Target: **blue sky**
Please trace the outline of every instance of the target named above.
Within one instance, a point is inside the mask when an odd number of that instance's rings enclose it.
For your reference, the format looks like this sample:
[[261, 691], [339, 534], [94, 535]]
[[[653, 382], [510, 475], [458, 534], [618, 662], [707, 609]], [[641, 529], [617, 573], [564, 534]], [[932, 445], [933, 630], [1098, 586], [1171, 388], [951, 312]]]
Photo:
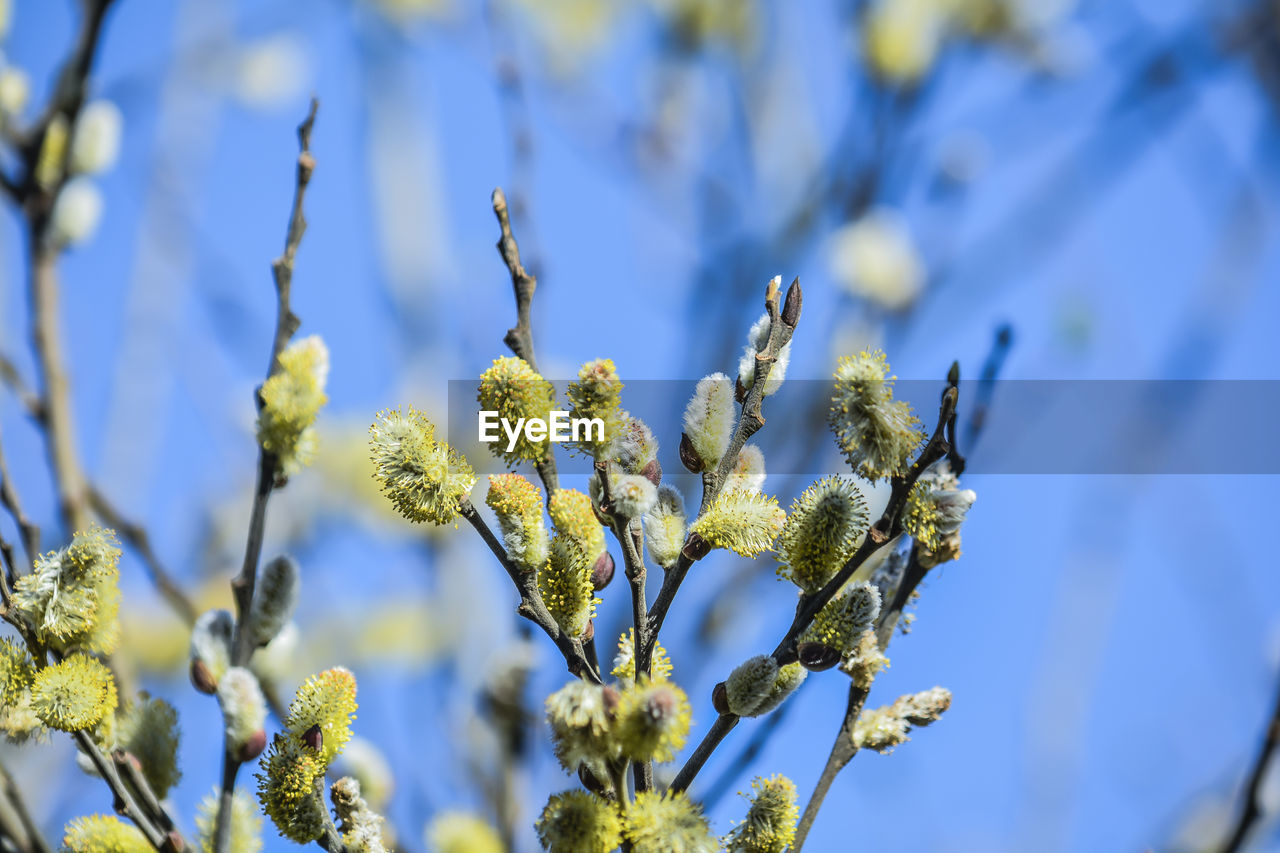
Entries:
[[[101, 181], [107, 212], [97, 236], [64, 260], [65, 320], [88, 467], [152, 530], [158, 549], [194, 584], [212, 503], [234, 507], [253, 477], [250, 394], [263, 369], [274, 305], [267, 263], [279, 250], [292, 180], [293, 129], [312, 90], [323, 102], [313, 144], [318, 161], [293, 302], [306, 332], [322, 334], [333, 353], [327, 420], [361, 427], [383, 406], [439, 403], [447, 380], [473, 377], [498, 355], [513, 313], [488, 198], [493, 187], [519, 181], [529, 201], [528, 234], [543, 273], [535, 310], [536, 341], [545, 371], [563, 376], [588, 358], [613, 357], [624, 379], [690, 379], [733, 366], [720, 340], [743, 336], [770, 275], [801, 276], [807, 300], [790, 376], [818, 380], [828, 375], [832, 333], [863, 316], [883, 326], [882, 343], [899, 376], [940, 380], [953, 358], [973, 377], [1000, 322], [1017, 334], [1004, 376], [1016, 379], [1280, 379], [1273, 319], [1279, 315], [1275, 114], [1245, 62], [1194, 38], [1224, 11], [1189, 2], [1083, 3], [1071, 22], [1093, 59], [1069, 79], [1037, 77], [1005, 51], [965, 46], [951, 50], [910, 122], [894, 131], [876, 199], [905, 211], [932, 270], [923, 298], [907, 316], [868, 315], [830, 278], [822, 242], [839, 221], [825, 213], [807, 244], [780, 251], [764, 237], [796, 186], [792, 166], [833, 148], [847, 113], [876, 108], [865, 83], [850, 76], [834, 2], [771, 7], [766, 47], [793, 133], [754, 130], [747, 145], [725, 93], [738, 82], [713, 55], [679, 71], [692, 101], [675, 161], [655, 168], [633, 158], [612, 120], [647, 114], [648, 94], [664, 71], [639, 17], [617, 35], [579, 78], [560, 80], [515, 17], [532, 149], [528, 172], [516, 170], [493, 66], [493, 39], [479, 11], [464, 3], [452, 20], [396, 33], [362, 4], [122, 0], [108, 27], [95, 93], [117, 101], [127, 120], [121, 163]], [[837, 783], [813, 836], [813, 849], [836, 849], [855, 832], [866, 850], [1129, 850], [1167, 844], [1188, 814], [1231, 793], [1259, 735], [1280, 659], [1280, 583], [1272, 567], [1275, 476], [975, 476], [965, 482], [980, 495], [965, 530], [964, 557], [929, 579], [911, 635], [896, 637], [872, 703], [941, 683], [956, 694], [952, 711], [890, 756], [860, 755]], [[310, 575], [303, 631], [326, 632], [336, 599], [463, 595], [478, 606], [511, 600], [499, 571], [472, 542], [423, 555], [409, 532], [326, 518], [297, 538], [277, 519], [272, 541], [297, 550]], [[390, 813], [417, 850], [430, 809], [479, 805], [452, 765], [472, 706], [452, 663], [362, 668], [359, 731], [393, 752], [402, 785]], [[790, 593], [766, 577], [752, 585], [729, 649], [692, 646], [686, 618], [670, 631], [677, 679], [686, 667], [698, 725], [710, 723], [709, 688], [743, 657], [770, 648], [789, 622]], [[751, 772], [786, 772], [808, 794], [843, 711], [843, 678], [815, 675]], [[268, 106], [249, 104], [226, 76], [236, 46], [283, 35], [294, 41], [308, 70]], [[216, 709], [178, 679], [150, 685], [181, 709], [186, 779], [174, 804], [185, 819], [216, 777], [217, 748], [194, 734], [216, 728]], [[72, 4], [20, 1], [4, 56], [31, 72], [39, 95], [69, 34]], [[22, 244], [15, 217], [0, 217], [0, 342], [27, 372]], [[11, 398], [0, 407], [7, 454], [29, 503], [52, 531], [52, 507], [38, 442]], [[958, 132], [985, 139], [987, 169], [959, 198], [936, 194], [936, 159]], [[1137, 58], [1184, 37], [1188, 85], [1125, 99]], [[41, 815], [53, 830], [70, 815], [111, 805], [95, 781], [69, 774]], [[721, 557], [698, 564], [672, 616], [692, 615], [730, 579], [735, 564]], [[741, 241], [755, 259], [747, 281], [709, 286], [705, 259]], [[510, 621], [478, 611], [461, 631], [481, 649], [499, 646]], [[536, 764], [529, 809], [567, 783], [544, 754]], [[547, 693], [562, 680], [548, 647], [535, 688]], [[708, 205], [699, 180], [727, 182], [725, 211]], [[745, 723], [705, 771], [705, 783], [752, 730]], [[615, 623], [626, 608], [621, 587], [611, 589], [600, 619]], [[711, 812], [721, 831], [742, 813], [731, 796]], [[781, 477], [770, 486], [786, 502], [806, 484]], [[333, 488], [320, 477], [299, 477], [287, 492]], [[135, 570], [125, 592], [143, 602], [151, 595]], [[674, 422], [654, 427], [671, 448], [680, 434]]]

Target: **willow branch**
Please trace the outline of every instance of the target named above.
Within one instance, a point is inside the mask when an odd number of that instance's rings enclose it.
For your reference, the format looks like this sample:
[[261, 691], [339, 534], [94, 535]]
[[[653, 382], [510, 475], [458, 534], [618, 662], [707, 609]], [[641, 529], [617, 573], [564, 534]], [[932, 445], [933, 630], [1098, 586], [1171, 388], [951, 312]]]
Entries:
[[535, 574], [524, 570], [512, 562], [501, 543], [469, 500], [460, 501], [460, 513], [476, 530], [512, 580], [520, 596], [517, 613], [542, 629], [555, 644], [565, 659], [569, 672], [598, 684], [602, 683], [601, 675], [590, 665], [586, 657], [582, 640], [565, 634], [548, 611], [537, 587]]
[[[297, 129], [299, 152], [296, 163], [295, 188], [286, 233], [283, 253], [271, 263], [277, 299], [277, 318], [266, 376], [269, 380], [279, 369], [278, 358], [299, 325], [299, 319], [291, 309], [290, 298], [296, 253], [305, 232], [304, 200], [315, 166], [315, 160], [310, 150], [310, 139], [318, 108], [318, 100], [312, 97], [308, 113]], [[231, 663], [235, 666], [245, 666], [253, 653], [252, 637], [247, 625], [264, 540], [266, 511], [270, 496], [277, 483], [280, 462], [274, 453], [260, 447], [257, 473], [244, 558], [240, 572], [230, 583], [237, 610]], [[230, 743], [224, 743], [222, 782], [213, 842], [214, 853], [227, 853], [230, 842], [230, 822], [235, 783], [240, 763], [234, 755]], [[260, 410], [262, 403], [260, 393], [255, 393], [255, 403]]]
[[[500, 236], [496, 247], [509, 272], [513, 289], [517, 314], [517, 324], [505, 333], [504, 342], [516, 356], [524, 360], [534, 372], [539, 372], [533, 343], [530, 317], [532, 298], [537, 286], [536, 278], [522, 264], [518, 245], [512, 231], [506, 196], [501, 188], [495, 188], [491, 198], [492, 206], [500, 227]], [[549, 451], [535, 466], [547, 494], [548, 506], [553, 493], [559, 489], [558, 476], [553, 452]]]
[[1278, 691], [1266, 727], [1264, 737], [1253, 763], [1244, 792], [1239, 815], [1233, 826], [1231, 834], [1221, 849], [1223, 853], [1235, 853], [1243, 847], [1244, 842], [1264, 813], [1264, 805], [1262, 795], [1263, 784], [1269, 766], [1280, 742], [1280, 691]]
[[[770, 320], [769, 338], [764, 349], [756, 355], [751, 386], [743, 398], [739, 418], [727, 448], [715, 471], [703, 473], [703, 493], [697, 517], [707, 511], [722, 489], [748, 439], [763, 426], [762, 404], [771, 371], [784, 347], [790, 342], [800, 317], [803, 295], [798, 279], [794, 279], [788, 290], [785, 305], [780, 304], [779, 288], [772, 280], [766, 292], [765, 307]], [[694, 534], [690, 533], [676, 563], [665, 573], [662, 585], [648, 616], [650, 629], [648, 642], [640, 648], [637, 661], [646, 665], [651, 659], [653, 648], [674, 598], [694, 561], [691, 545]]]
[[[921, 475], [930, 467], [946, 455], [949, 445], [945, 438], [946, 426], [955, 410], [959, 390], [953, 385], [945, 392], [934, 433], [907, 473], [891, 480], [891, 496], [884, 513], [870, 529], [853, 555], [827, 584], [817, 594], [802, 597], [791, 626], [772, 652], [772, 657], [781, 665], [796, 661], [796, 640], [811, 623], [816, 615], [875, 553], [902, 533], [902, 512], [909, 492]], [[720, 742], [734, 727], [739, 719], [735, 714], [727, 713], [720, 716], [677, 775], [671, 786], [673, 790], [686, 790]]]
[[167, 853], [176, 853], [183, 848], [183, 843], [176, 833], [168, 833], [160, 828], [144, 811], [130, 789], [120, 777], [113, 762], [107, 759], [87, 731], [82, 730], [72, 734], [81, 749], [90, 759], [98, 773], [107, 783], [115, 796], [114, 809], [125, 816], [136, 825], [155, 849]]
[[809, 800], [798, 824], [795, 839], [791, 848], [792, 853], [800, 853], [827, 793], [841, 770], [850, 762], [858, 750], [852, 739], [853, 729], [868, 696], [868, 691], [851, 684], [845, 714], [835, 740], [814, 791]]

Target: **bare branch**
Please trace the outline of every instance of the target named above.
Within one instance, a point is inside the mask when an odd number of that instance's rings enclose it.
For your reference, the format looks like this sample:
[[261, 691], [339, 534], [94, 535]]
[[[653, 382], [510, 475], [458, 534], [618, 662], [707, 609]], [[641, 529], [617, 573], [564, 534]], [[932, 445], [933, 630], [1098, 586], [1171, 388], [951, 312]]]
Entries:
[[[310, 149], [310, 139], [318, 108], [318, 101], [313, 97], [307, 115], [298, 128], [299, 154], [297, 158], [295, 189], [286, 233], [284, 252], [271, 263], [277, 296], [277, 318], [267, 373], [268, 380], [279, 368], [277, 359], [300, 324], [289, 304], [295, 257], [306, 228], [303, 206], [305, 195], [316, 163]], [[238, 666], [246, 665], [253, 653], [252, 638], [246, 626], [253, 597], [264, 538], [267, 505], [279, 473], [279, 461], [275, 454], [261, 447], [244, 558], [240, 572], [230, 583], [237, 608], [231, 664]], [[214, 853], [227, 853], [229, 848], [231, 809], [239, 763], [228, 743], [224, 749], [222, 782], [213, 842]], [[256, 405], [261, 408], [261, 394], [255, 394]]]
[[520, 602], [517, 608], [518, 614], [541, 628], [552, 640], [563, 655], [570, 672], [575, 675], [585, 677], [597, 684], [603, 683], [601, 677], [586, 659], [582, 639], [566, 636], [547, 609], [538, 590], [534, 574], [523, 570], [511, 561], [501, 543], [472, 504], [465, 499], [461, 502], [460, 513], [477, 531], [513, 581], [520, 595]]
[[1241, 810], [1229, 837], [1222, 847], [1222, 853], [1235, 853], [1242, 848], [1247, 837], [1263, 815], [1262, 789], [1265, 776], [1280, 742], [1280, 691], [1278, 691], [1267, 723], [1263, 740], [1254, 759], [1242, 799]]
[[[526, 270], [521, 261], [519, 248], [512, 231], [506, 197], [501, 188], [496, 188], [492, 195], [492, 206], [500, 227], [500, 238], [496, 246], [511, 277], [517, 312], [517, 324], [506, 332], [504, 341], [514, 354], [525, 361], [534, 372], [539, 372], [533, 344], [530, 316], [532, 298], [537, 286], [536, 278]], [[549, 450], [543, 459], [536, 463], [535, 467], [545, 488], [548, 505], [554, 492], [559, 489], [557, 469], [553, 452]]]

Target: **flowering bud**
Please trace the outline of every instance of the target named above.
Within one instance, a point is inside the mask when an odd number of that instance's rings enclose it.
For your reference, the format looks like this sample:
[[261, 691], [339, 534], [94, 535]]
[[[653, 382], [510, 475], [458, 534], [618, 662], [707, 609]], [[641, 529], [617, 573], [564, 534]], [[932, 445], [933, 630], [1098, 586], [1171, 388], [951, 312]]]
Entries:
[[[619, 637], [618, 650], [613, 662], [612, 675], [625, 685], [634, 681], [636, 676], [634, 654], [634, 629], [630, 629]], [[673, 666], [665, 649], [659, 641], [655, 640], [651, 656], [649, 676], [651, 682], [656, 683], [668, 680], [673, 670]]]
[[604, 530], [594, 512], [590, 497], [576, 490], [563, 488], [557, 490], [551, 495], [549, 513], [556, 533], [574, 539], [589, 557], [603, 556], [606, 547]]
[[798, 661], [779, 667], [771, 690], [757, 706], [753, 709], [752, 716], [763, 716], [778, 707], [806, 679], [807, 671]]
[[[748, 391], [753, 387], [758, 354], [763, 354], [767, 350], [770, 334], [771, 320], [766, 312], [753, 325], [748, 335], [748, 342], [740, 359], [738, 367], [738, 382], [744, 391]], [[783, 382], [788, 368], [791, 346], [789, 341], [775, 356], [775, 361], [770, 367], [764, 393], [767, 396], [776, 392]], [[774, 281], [780, 281], [780, 277], [776, 277]]]
[[70, 133], [66, 117], [59, 111], [48, 124], [40, 148], [33, 174], [36, 183], [47, 190], [56, 186], [63, 176], [63, 165], [69, 143]]
[[53, 650], [62, 651], [78, 650], [108, 654], [115, 650], [119, 633], [118, 611], [120, 595], [118, 585], [120, 552], [112, 531], [93, 526], [86, 532], [78, 533], [67, 548], [38, 557], [32, 570], [16, 580], [13, 587], [12, 610], [31, 625], [40, 641]]
[[644, 518], [644, 525], [649, 555], [661, 568], [668, 568], [676, 563], [683, 547], [686, 534], [686, 516], [680, 492], [669, 486], [663, 486], [658, 489], [657, 502]]
[[547, 698], [545, 708], [556, 757], [567, 771], [573, 772], [581, 765], [587, 765], [598, 779], [609, 779], [605, 762], [618, 754], [617, 742], [609, 736], [613, 714], [606, 697], [606, 688], [575, 679]]
[[[555, 405], [555, 394], [553, 386], [519, 357], [503, 357], [494, 360], [493, 365], [482, 374], [478, 394], [481, 411], [496, 411], [499, 418], [510, 424], [516, 424], [522, 420], [539, 419], [547, 422]], [[495, 442], [488, 445], [493, 453], [500, 456], [512, 465], [523, 460], [538, 462], [546, 457], [551, 444], [546, 437], [537, 441], [530, 439], [525, 430], [521, 430], [511, 451], [506, 451], [507, 443]]]
[[581, 547], [573, 539], [558, 535], [551, 542], [549, 559], [538, 572], [537, 581], [540, 594], [547, 609], [562, 631], [569, 637], [581, 638], [595, 614], [595, 608], [600, 599], [595, 598], [592, 576], [593, 563], [589, 562]]
[[794, 501], [778, 542], [779, 576], [789, 579], [806, 592], [813, 593], [821, 589], [853, 553], [859, 540], [866, 532], [868, 520], [866, 503], [860, 491], [850, 479], [833, 475], [814, 483]]
[[192, 683], [200, 692], [211, 694], [216, 693], [218, 682], [230, 665], [231, 647], [235, 620], [227, 610], [208, 610], [198, 618], [193, 628], [190, 644], [191, 676]]
[[608, 458], [627, 474], [643, 476], [648, 469], [652, 480], [653, 469], [649, 468], [650, 463], [656, 462], [659, 445], [651, 429], [641, 419], [634, 417], [627, 417], [615, 439], [608, 448]]
[[819, 612], [801, 637], [803, 643], [812, 643], [835, 649], [837, 656], [836, 663], [842, 657], [853, 653], [864, 633], [873, 628], [880, 612], [881, 598], [878, 587], [864, 582], [851, 587], [828, 602]]
[[329, 353], [322, 339], [316, 334], [292, 342], [279, 354], [275, 370], [260, 388], [259, 396], [261, 403], [257, 424], [257, 438], [263, 449], [275, 455], [283, 472], [288, 476], [310, 464], [316, 452], [317, 440], [314, 425], [319, 410], [327, 401], [325, 390], [329, 369]]
[[94, 815], [74, 819], [67, 826], [63, 840], [62, 850], [68, 853], [101, 853], [105, 851], [147, 851], [153, 849], [146, 836], [135, 826], [125, 823], [115, 816]]
[[747, 444], [741, 448], [732, 469], [726, 477], [722, 490], [758, 494], [763, 487], [766, 474], [764, 456], [759, 447], [753, 444]]
[[770, 548], [783, 528], [785, 514], [773, 497], [738, 491], [722, 491], [704, 514], [695, 521], [691, 529], [713, 547], [730, 550], [742, 556], [753, 557]]
[[[13, 119], [19, 117], [26, 107], [30, 93], [30, 82], [28, 76], [20, 69], [12, 67], [6, 67], [0, 70], [0, 127], [6, 127], [10, 125]], [[8, 0], [0, 0], [1, 3]]]
[[282, 555], [274, 559], [264, 567], [256, 582], [248, 622], [248, 630], [255, 646], [264, 646], [272, 640], [290, 620], [298, 602], [301, 584], [299, 565], [291, 557]]
[[729, 712], [744, 717], [754, 716], [755, 710], [772, 692], [778, 673], [777, 662], [769, 655], [759, 655], [749, 659], [735, 668], [725, 683], [725, 702]]
[[181, 776], [177, 763], [178, 732], [177, 713], [173, 706], [161, 699], [154, 699], [143, 693], [120, 716], [117, 724], [116, 739], [118, 747], [136, 759], [143, 774], [157, 798], [163, 800]]
[[112, 673], [99, 661], [86, 655], [74, 654], [36, 672], [30, 688], [31, 706], [35, 714], [47, 727], [72, 732], [93, 728], [108, 715], [113, 715], [117, 706], [118, 696]]
[[681, 440], [678, 451], [680, 460], [686, 469], [692, 473], [701, 473], [705, 468], [704, 464], [694, 448], [692, 441], [686, 433], [682, 433]]
[[628, 519], [640, 517], [646, 514], [657, 503], [657, 489], [649, 479], [639, 475], [625, 475], [617, 477], [611, 477], [610, 488], [611, 509], [614, 516]]
[[[598, 459], [605, 457], [609, 447], [622, 430], [626, 417], [619, 406], [623, 384], [618, 377], [614, 363], [608, 359], [600, 359], [586, 363], [580, 368], [577, 381], [569, 383], [566, 393], [570, 403], [570, 414], [572, 418], [599, 419], [604, 423], [603, 440], [590, 440], [579, 447]], [[593, 436], [592, 431], [588, 430], [586, 435]]]
[[266, 716], [265, 701], [256, 677], [247, 669], [240, 667], [230, 667], [218, 682], [217, 696], [222, 710], [228, 751], [240, 761], [247, 761], [257, 757], [265, 746], [265, 734], [263, 728]]
[[797, 327], [802, 308], [803, 294], [798, 277], [796, 277], [788, 288], [781, 313], [781, 321], [792, 329]]
[[[681, 448], [682, 459], [691, 471], [713, 470], [718, 465], [730, 442], [736, 419], [736, 408], [733, 397], [733, 385], [724, 373], [714, 373], [698, 381], [693, 395], [686, 407], [683, 420], [684, 432]], [[685, 461], [686, 452], [685, 445], [686, 439], [693, 456]]]
[[123, 116], [114, 103], [106, 100], [98, 100], [85, 105], [78, 116], [72, 138], [70, 167], [73, 172], [91, 174], [106, 171], [114, 165], [118, 157], [123, 129]]
[[436, 524], [451, 523], [458, 517], [460, 500], [467, 496], [475, 482], [475, 474], [466, 460], [446, 443], [434, 440], [434, 427], [426, 417], [411, 407], [404, 416], [398, 409], [381, 412], [370, 430], [370, 444], [376, 477], [398, 512], [412, 522], [430, 521]]
[[859, 638], [852, 652], [848, 654], [840, 668], [849, 675], [856, 686], [868, 691], [879, 672], [889, 665], [888, 658], [883, 654], [874, 630], [867, 630]]
[[280, 834], [299, 844], [308, 844], [322, 836], [329, 819], [322, 801], [314, 795], [316, 781], [323, 778], [326, 766], [317, 754], [294, 739], [277, 735], [259, 766], [263, 769], [258, 774], [258, 797], [264, 813], [271, 818]]
[[723, 840], [724, 847], [736, 853], [784, 853], [794, 842], [799, 815], [795, 784], [786, 777], [780, 774], [767, 778], [756, 777], [752, 784], [753, 793], [745, 821], [736, 826]]
[[[251, 853], [261, 847], [261, 819], [258, 809], [249, 793], [242, 788], [237, 788], [231, 801], [228, 850], [238, 853]], [[195, 820], [198, 832], [199, 850], [213, 851], [213, 839], [219, 807], [220, 789], [216, 787], [212, 793], [204, 797], [199, 805]]]
[[621, 842], [622, 821], [615, 805], [587, 792], [571, 790], [552, 796], [543, 810], [536, 824], [537, 835], [544, 849], [554, 851], [575, 851], [579, 853], [608, 853], [618, 848]]
[[839, 448], [856, 472], [871, 482], [905, 473], [911, 456], [924, 441], [919, 421], [912, 413], [908, 403], [892, 399], [892, 376], [888, 375], [889, 367], [883, 353], [878, 351], [864, 351], [855, 357], [841, 357], [835, 375], [835, 384], [828, 420]]
[[606, 550], [596, 559], [591, 572], [591, 579], [593, 590], [600, 591], [607, 587], [615, 575], [615, 563], [611, 555]]
[[383, 840], [384, 818], [371, 809], [362, 794], [360, 783], [355, 779], [343, 776], [333, 783], [330, 789], [330, 797], [342, 836], [343, 844], [350, 853], [387, 853]]
[[660, 462], [655, 457], [642, 468], [640, 475], [647, 479], [656, 487], [661, 484], [662, 476], [662, 470]]
[[[342, 667], [334, 667], [311, 677], [299, 688], [284, 723], [288, 732], [314, 750], [318, 755], [322, 768], [327, 767], [351, 737], [350, 724], [357, 707], [355, 678], [350, 671]], [[309, 732], [314, 726], [318, 731], [313, 735]], [[311, 747], [312, 742], [318, 742], [317, 746]]]
[[446, 812], [435, 817], [426, 829], [427, 849], [433, 853], [506, 853], [507, 848], [498, 832], [480, 817], [460, 812]]
[[644, 791], [637, 794], [624, 816], [624, 835], [629, 843], [632, 853], [670, 853], [674, 851], [710, 851], [718, 849], [718, 840], [713, 836], [709, 825], [699, 806], [683, 792], [670, 792]]
[[892, 704], [861, 714], [851, 734], [853, 745], [858, 748], [864, 748], [884, 753], [891, 752], [893, 747], [909, 739], [908, 734], [912, 727], [924, 727], [937, 720], [950, 706], [951, 692], [939, 687], [911, 695], [904, 695]]
[[867, 213], [857, 220], [838, 229], [831, 238], [829, 260], [832, 277], [854, 296], [890, 311], [905, 311], [920, 297], [925, 278], [925, 268], [903, 216], [899, 211], [889, 208], [878, 208]]
[[508, 556], [527, 572], [538, 571], [546, 562], [548, 555], [548, 535], [543, 521], [541, 489], [519, 474], [490, 475], [490, 484], [485, 503], [496, 512]]
[[690, 707], [685, 693], [671, 681], [655, 682], [642, 675], [638, 680], [623, 691], [616, 715], [615, 732], [624, 755], [635, 761], [672, 761], [686, 741], [691, 721]]

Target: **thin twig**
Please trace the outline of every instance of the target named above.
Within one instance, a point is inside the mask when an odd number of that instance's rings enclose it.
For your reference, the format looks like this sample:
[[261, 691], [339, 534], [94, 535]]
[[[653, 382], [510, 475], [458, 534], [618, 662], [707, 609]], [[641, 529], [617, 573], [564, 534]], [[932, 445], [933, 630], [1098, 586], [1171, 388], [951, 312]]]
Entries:
[[1222, 848], [1222, 853], [1235, 853], [1242, 848], [1244, 842], [1263, 814], [1264, 805], [1262, 797], [1263, 782], [1274, 755], [1280, 743], [1280, 690], [1278, 690], [1266, 727], [1264, 737], [1253, 763], [1243, 795], [1240, 813], [1227, 840]]
[[[796, 640], [811, 623], [816, 615], [870, 557], [902, 533], [902, 512], [909, 492], [924, 471], [946, 455], [949, 445], [945, 438], [945, 428], [957, 404], [958, 390], [950, 386], [945, 394], [934, 433], [906, 475], [892, 478], [891, 496], [883, 515], [870, 529], [855, 553], [826, 585], [817, 594], [801, 597], [793, 623], [771, 654], [780, 665], [796, 661]], [[719, 743], [736, 725], [738, 717], [730, 712], [719, 717], [677, 775], [671, 786], [675, 790], [686, 790]]]
[[[299, 154], [297, 158], [295, 187], [282, 255], [271, 263], [277, 298], [277, 318], [267, 371], [268, 380], [279, 370], [278, 358], [299, 325], [299, 320], [291, 309], [290, 296], [296, 254], [306, 228], [303, 205], [306, 191], [315, 167], [315, 160], [310, 150], [310, 139], [318, 108], [318, 99], [312, 98], [307, 116], [298, 127]], [[279, 459], [265, 448], [259, 448], [259, 460], [244, 559], [239, 573], [231, 582], [236, 611], [232, 659], [233, 666], [246, 666], [253, 652], [252, 637], [247, 625], [264, 538], [267, 505], [279, 472]], [[227, 742], [224, 746], [222, 781], [213, 842], [214, 853], [227, 853], [230, 842], [230, 822], [235, 783], [240, 763]], [[260, 393], [255, 393], [255, 401], [259, 409], [262, 404]]]
[[798, 853], [802, 848], [824, 799], [839, 773], [852, 759], [858, 750], [852, 739], [853, 729], [868, 695], [868, 691], [851, 684], [845, 714], [835, 740], [814, 791], [809, 800], [798, 824], [795, 838], [791, 848], [792, 853]]
[[[790, 342], [799, 319], [803, 292], [796, 278], [789, 288], [786, 299], [787, 306], [794, 306], [794, 311], [788, 311], [784, 321], [778, 285], [772, 280], [766, 291], [765, 307], [770, 320], [769, 338], [763, 351], [756, 354], [751, 387], [743, 399], [739, 418], [727, 448], [714, 472], [703, 473], [703, 493], [698, 516], [706, 512], [719, 494], [737, 462], [739, 454], [749, 438], [763, 426], [762, 404], [771, 371], [784, 347]], [[648, 666], [656, 642], [672, 602], [694, 561], [691, 545], [694, 534], [690, 533], [676, 563], [666, 571], [660, 590], [648, 614], [649, 636], [637, 655], [638, 665]]]
[[115, 796], [114, 809], [129, 818], [143, 833], [154, 848], [161, 851], [174, 851], [180, 842], [174, 836], [165, 833], [144, 812], [130, 790], [120, 777], [113, 762], [106, 758], [88, 732], [82, 730], [74, 733], [74, 738], [81, 749], [90, 759], [98, 773], [107, 783]]
[[469, 500], [464, 499], [460, 504], [460, 513], [476, 530], [512, 580], [521, 596], [517, 613], [539, 627], [550, 637], [562, 654], [571, 673], [575, 675], [585, 677], [597, 684], [603, 683], [600, 675], [587, 660], [581, 638], [568, 637], [560, 628], [546, 607], [538, 590], [534, 573], [524, 571], [511, 561], [501, 543]]
[[[510, 274], [517, 310], [517, 324], [506, 332], [504, 341], [514, 354], [525, 361], [534, 372], [539, 372], [533, 343], [530, 317], [532, 298], [537, 286], [537, 280], [522, 264], [518, 245], [512, 231], [506, 197], [501, 188], [495, 188], [491, 200], [494, 212], [500, 226], [500, 237], [496, 246]], [[555, 457], [549, 446], [548, 453], [534, 465], [546, 491], [546, 498], [549, 506], [553, 493], [559, 489]]]

